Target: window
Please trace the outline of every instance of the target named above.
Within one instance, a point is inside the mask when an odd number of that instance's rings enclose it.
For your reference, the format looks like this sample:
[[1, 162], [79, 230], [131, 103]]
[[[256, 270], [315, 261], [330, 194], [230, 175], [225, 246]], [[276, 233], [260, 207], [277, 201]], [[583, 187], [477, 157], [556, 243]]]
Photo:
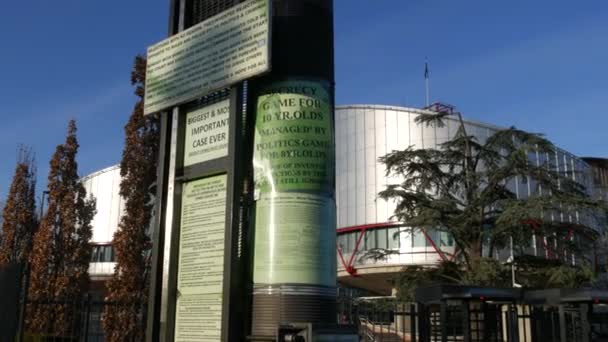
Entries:
[[388, 237], [387, 235], [388, 241], [388, 248], [391, 249], [398, 249], [399, 247], [399, 236], [398, 231], [399, 233], [399, 228], [389, 228], [388, 231]]
[[347, 246], [347, 236], [345, 235], [338, 235], [337, 238], [339, 247], [342, 252], [346, 252]]
[[377, 241], [377, 248], [386, 249], [387, 249], [387, 232], [388, 228], [383, 228], [376, 231]]
[[377, 231], [375, 230], [367, 230], [365, 234], [365, 250], [368, 250], [377, 248], [376, 235]]
[[113, 247], [110, 245], [94, 245], [92, 247], [91, 262], [115, 262], [115, 253]]
[[[452, 236], [447, 232], [435, 229], [427, 229], [427, 233], [437, 247], [453, 247], [454, 243]], [[427, 240], [427, 247], [431, 245], [430, 244]]]
[[346, 234], [347, 238], [347, 244], [346, 251], [347, 253], [351, 253], [354, 251], [355, 243], [356, 245], [356, 240], [358, 236], [357, 232], [351, 232]]
[[440, 247], [452, 247], [454, 246], [454, 242], [453, 238], [451, 234], [447, 232], [441, 231], [440, 233], [439, 231], [440, 237]]
[[417, 229], [415, 229], [413, 233], [413, 247], [426, 247], [427, 245], [425, 234], [421, 230]]

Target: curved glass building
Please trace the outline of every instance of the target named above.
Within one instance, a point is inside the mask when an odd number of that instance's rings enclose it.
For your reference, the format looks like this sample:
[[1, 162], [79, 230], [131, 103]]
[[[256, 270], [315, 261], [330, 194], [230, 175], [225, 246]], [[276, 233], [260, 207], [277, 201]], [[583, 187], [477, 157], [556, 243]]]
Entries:
[[115, 264], [115, 254], [112, 245], [113, 236], [117, 229], [124, 210], [124, 199], [119, 195], [121, 177], [119, 164], [90, 174], [80, 179], [83, 184], [88, 196], [94, 197], [96, 201], [96, 213], [91, 223], [93, 230], [90, 242], [92, 249], [92, 257], [89, 268], [89, 274], [91, 278], [93, 289], [103, 293], [105, 290], [105, 280], [109, 279], [114, 272]]
[[[336, 107], [336, 182], [338, 241], [338, 279], [344, 286], [364, 289], [378, 294], [387, 295], [391, 293], [390, 279], [406, 265], [432, 265], [443, 259], [451, 259], [455, 251], [454, 243], [448, 234], [432, 230], [414, 231], [402, 226], [392, 218], [396, 204], [377, 198], [377, 194], [389, 184], [397, 183], [397, 179], [387, 177], [384, 165], [378, 162], [378, 158], [394, 150], [403, 150], [410, 146], [417, 148], [434, 148], [453, 137], [460, 126], [457, 116], [448, 117], [443, 128], [416, 124], [415, 119], [419, 114], [432, 114], [436, 111], [401, 107], [374, 105], [348, 105]], [[608, 198], [606, 187], [608, 183], [608, 164], [605, 159], [581, 158], [561, 149], [557, 149], [552, 153], [547, 154], [529, 151], [529, 159], [540, 166], [547, 163], [563, 174], [584, 185], [592, 196]], [[482, 143], [495, 132], [502, 128], [489, 124], [466, 120], [465, 125], [468, 134], [473, 135]], [[533, 180], [526, 177], [515, 177], [509, 186], [518, 197], [527, 197], [535, 191], [536, 185]], [[551, 252], [542, 238], [534, 238], [525, 253], [538, 256], [547, 256]], [[592, 219], [581, 213], [554, 215], [551, 219], [566, 222], [579, 222], [594, 226]], [[374, 249], [392, 250], [385, 258], [365, 258], [369, 251]], [[593, 264], [597, 263], [597, 255], [590, 253], [585, 257]], [[498, 251], [496, 257], [507, 259], [509, 251]], [[597, 230], [606, 228], [595, 225]], [[583, 245], [587, 241], [577, 241]], [[576, 259], [572, 256], [572, 262], [576, 263]]]

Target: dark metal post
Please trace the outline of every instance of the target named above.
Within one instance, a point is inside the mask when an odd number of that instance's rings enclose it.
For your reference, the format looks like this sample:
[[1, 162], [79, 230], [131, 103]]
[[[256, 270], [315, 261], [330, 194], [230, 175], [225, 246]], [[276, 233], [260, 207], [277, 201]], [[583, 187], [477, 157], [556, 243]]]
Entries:
[[[461, 304], [462, 314], [462, 323], [461, 321], [463, 332], [463, 341], [466, 342], [470, 342], [471, 340], [471, 336], [470, 313], [470, 302], [465, 300], [463, 300]], [[447, 322], [443, 323], [447, 325]]]
[[419, 340], [416, 335], [417, 333], [417, 319], [419, 323], [419, 317], [417, 317], [416, 306], [415, 304], [411, 304], [410, 307], [410, 331], [411, 341], [415, 342]]
[[[481, 306], [481, 310], [483, 317], [483, 333], [482, 337], [484, 341], [490, 339], [490, 334], [491, 332], [489, 331], [491, 326], [490, 321], [488, 306], [484, 301], [482, 301]], [[476, 337], [479, 338], [479, 336]]]
[[591, 336], [590, 321], [592, 317], [591, 316], [593, 313], [593, 303], [582, 303], [579, 308], [581, 324], [582, 336], [581, 342], [589, 342]]
[[440, 309], [440, 320], [441, 338], [441, 342], [447, 342], [447, 337], [448, 331], [447, 327], [448, 323], [447, 304], [446, 300], [441, 300]]
[[566, 321], [564, 304], [559, 304], [559, 310], [558, 308], [559, 316], [559, 324], [560, 342], [567, 342]]
[[[545, 321], [542, 309], [540, 309], [536, 306], [532, 306], [530, 313], [531, 338], [531, 341], [535, 342], [541, 340], [542, 325]], [[554, 337], [554, 330], [551, 326], [551, 334], [550, 336]], [[553, 342], [553, 337], [551, 341]]]
[[417, 312], [418, 324], [419, 335], [418, 342], [428, 342], [429, 340], [428, 316], [426, 308], [426, 305], [422, 304], [423, 303], [418, 303]]
[[229, 150], [226, 169], [228, 177], [226, 204], [226, 223], [224, 253], [223, 306], [223, 328], [222, 335], [224, 341], [242, 341], [245, 336], [246, 319], [245, 314], [249, 312], [246, 303], [245, 280], [242, 270], [243, 258], [238, 256], [239, 232], [243, 212], [241, 206], [241, 197], [243, 193], [243, 180], [248, 171], [248, 162], [244, 162], [249, 154], [246, 150], [249, 145], [243, 141], [243, 85], [232, 86], [230, 93]]
[[[171, 120], [169, 120], [169, 113], [165, 112], [163, 113], [158, 113], [160, 121], [160, 135], [159, 152], [157, 161], [156, 190], [156, 195], [154, 219], [153, 227], [151, 235], [152, 248], [151, 259], [151, 270], [149, 294], [149, 298], [146, 317], [146, 342], [153, 342], [160, 341], [161, 327], [162, 290], [164, 273], [163, 275], [164, 250], [163, 247], [165, 243], [164, 235], [165, 227], [165, 206], [167, 199], [167, 189], [166, 185], [168, 181], [169, 155], [171, 140]], [[169, 37], [178, 31], [180, 9], [184, 0], [170, 0], [169, 9], [168, 32]]]
[[[507, 322], [508, 326], [508, 331], [510, 335], [509, 342], [519, 342], [519, 320], [518, 309], [515, 304], [509, 304], [509, 318]], [[526, 335], [526, 326], [525, 321], [523, 321], [522, 327], [523, 325], [524, 340]]]
[[91, 294], [87, 293], [85, 297], [85, 326], [83, 340], [86, 342], [88, 341], [89, 331], [90, 317], [92, 301], [91, 300]]
[[157, 175], [157, 190], [155, 206], [154, 228], [152, 230], [151, 238], [153, 247], [151, 257], [151, 270], [149, 294], [149, 299], [146, 318], [146, 342], [152, 342], [159, 341], [160, 327], [160, 321], [159, 321], [161, 305], [162, 283], [163, 260], [164, 256], [162, 247], [164, 244], [164, 227], [163, 223], [165, 218], [163, 204], [166, 200], [165, 180], [167, 167], [167, 162], [165, 155], [170, 140], [167, 133], [168, 119], [167, 115], [161, 115], [160, 132], [160, 149], [158, 158]]

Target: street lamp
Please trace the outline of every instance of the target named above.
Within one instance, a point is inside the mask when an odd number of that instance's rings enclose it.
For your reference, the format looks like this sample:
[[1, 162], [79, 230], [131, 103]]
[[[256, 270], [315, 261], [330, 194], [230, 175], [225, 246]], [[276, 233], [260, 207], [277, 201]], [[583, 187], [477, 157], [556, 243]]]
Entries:
[[511, 236], [510, 239], [510, 256], [506, 262], [510, 262], [511, 266], [512, 286], [512, 287], [516, 288], [520, 288], [523, 286], [522, 285], [516, 282], [515, 273], [515, 266], [514, 249], [513, 236]]
[[39, 218], [41, 222], [44, 212], [44, 210], [45, 196], [49, 194], [49, 192], [50, 191], [46, 190], [42, 192], [42, 194], [40, 206], [40, 214]]

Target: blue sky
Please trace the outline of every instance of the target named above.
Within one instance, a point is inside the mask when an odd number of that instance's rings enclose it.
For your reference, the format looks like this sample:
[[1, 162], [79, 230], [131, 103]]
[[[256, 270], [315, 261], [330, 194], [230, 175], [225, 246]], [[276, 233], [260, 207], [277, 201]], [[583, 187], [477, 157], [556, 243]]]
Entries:
[[[456, 105], [467, 118], [544, 133], [561, 147], [577, 154], [608, 157], [608, 114], [605, 108], [608, 100], [608, 2], [601, 0], [569, 1], [555, 0], [499, 1], [476, 0], [335, 0], [336, 86], [337, 104], [370, 103], [419, 107], [424, 105], [424, 59], [429, 56], [431, 78], [431, 98]], [[118, 163], [123, 146], [123, 127], [135, 101], [129, 82], [129, 76], [134, 56], [167, 35], [168, 0], [89, 1], [77, 0], [0, 1], [0, 117], [3, 123], [0, 127], [0, 198], [4, 197], [10, 184], [19, 142], [31, 146], [38, 157], [39, 183], [46, 183], [48, 163], [56, 145], [63, 141], [68, 119], [76, 118], [79, 129], [80, 152], [78, 158], [81, 175]]]

